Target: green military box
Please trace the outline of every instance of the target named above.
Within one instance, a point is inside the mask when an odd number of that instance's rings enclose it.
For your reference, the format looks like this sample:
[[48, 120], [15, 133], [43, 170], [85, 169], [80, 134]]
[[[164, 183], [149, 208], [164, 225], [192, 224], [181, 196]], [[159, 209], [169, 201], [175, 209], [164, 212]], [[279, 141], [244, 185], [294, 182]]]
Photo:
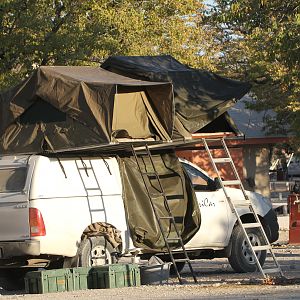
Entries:
[[89, 268], [73, 268], [73, 273], [75, 285], [76, 289], [84, 289], [111, 288], [115, 288], [135, 286], [140, 286], [140, 270], [138, 265], [134, 264], [113, 264], [111, 265], [100, 266]]
[[111, 265], [93, 267], [80, 267], [69, 269], [44, 270], [28, 272], [25, 277], [25, 289], [27, 293], [36, 294], [41, 294], [46, 293], [78, 290], [104, 288], [114, 288], [134, 286], [140, 286], [141, 279], [140, 278], [140, 270], [138, 265], [134, 264], [113, 264]]
[[75, 289], [74, 280], [73, 275], [70, 269], [58, 269], [56, 270], [50, 270], [36, 271], [28, 272], [25, 277], [25, 289], [27, 293], [36, 294], [40, 294], [54, 292], [71, 291]]

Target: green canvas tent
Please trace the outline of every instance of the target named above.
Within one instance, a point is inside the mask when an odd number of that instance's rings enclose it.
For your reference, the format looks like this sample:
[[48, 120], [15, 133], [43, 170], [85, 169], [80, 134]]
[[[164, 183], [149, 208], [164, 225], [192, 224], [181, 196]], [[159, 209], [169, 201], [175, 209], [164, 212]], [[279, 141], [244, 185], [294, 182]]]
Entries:
[[103, 68], [121, 75], [137, 79], [161, 82], [167, 81], [172, 83], [174, 87], [175, 105], [176, 114], [175, 123], [175, 129], [178, 134], [182, 136], [189, 137], [191, 133], [199, 132], [236, 131], [235, 126], [226, 111], [239, 99], [248, 92], [250, 88], [250, 84], [222, 77], [210, 72], [195, 69], [185, 66], [169, 55], [161, 56], [116, 56], [110, 57], [100, 66]]
[[88, 67], [47, 66], [39, 68], [27, 79], [17, 86], [5, 92], [0, 94], [0, 153], [4, 154], [31, 153], [39, 153], [45, 150], [56, 152], [64, 151], [69, 149], [96, 148], [102, 145], [109, 145], [119, 141], [144, 139], [164, 141], [169, 141], [172, 136], [174, 117], [173, 91], [170, 83], [147, 82], [124, 77], [97, 67]]

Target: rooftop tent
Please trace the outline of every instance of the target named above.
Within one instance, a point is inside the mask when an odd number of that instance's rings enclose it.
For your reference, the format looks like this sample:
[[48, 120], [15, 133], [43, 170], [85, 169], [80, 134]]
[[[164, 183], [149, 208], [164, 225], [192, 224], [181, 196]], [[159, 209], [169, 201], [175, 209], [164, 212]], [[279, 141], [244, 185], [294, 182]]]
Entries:
[[174, 109], [172, 85], [169, 83], [147, 82], [124, 77], [97, 67], [74, 67], [58, 66], [50, 67], [46, 66], [39, 68], [27, 79], [17, 86], [5, 92], [0, 95], [0, 113], [1, 117], [0, 130], [0, 153], [39, 153], [46, 149], [57, 152], [68, 149], [74, 149], [82, 147], [90, 147], [114, 143], [119, 140], [134, 139], [170, 140], [172, 135], [174, 116]]
[[[198, 132], [207, 125], [225, 113], [226, 117], [222, 117], [225, 127], [231, 127], [230, 121], [228, 124], [229, 117], [226, 112], [235, 102], [250, 90], [250, 84], [233, 80], [219, 76], [210, 72], [194, 69], [183, 65], [171, 56], [120, 56], [110, 57], [103, 63], [101, 67], [110, 71], [126, 76], [137, 79], [163, 82], [168, 81], [173, 83], [174, 89], [176, 117], [175, 122], [175, 130], [185, 137], [192, 133]], [[220, 126], [221, 122], [218, 122], [218, 131]], [[231, 128], [234, 132], [234, 127]]]

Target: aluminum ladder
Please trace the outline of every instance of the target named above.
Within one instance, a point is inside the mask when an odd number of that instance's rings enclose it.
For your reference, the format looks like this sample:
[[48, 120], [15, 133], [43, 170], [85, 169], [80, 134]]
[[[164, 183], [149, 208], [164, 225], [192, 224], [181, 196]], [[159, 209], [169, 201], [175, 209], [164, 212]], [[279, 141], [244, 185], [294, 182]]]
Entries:
[[[178, 279], [181, 285], [184, 283], [176, 265], [176, 262], [184, 262], [188, 264], [191, 273], [193, 277], [194, 282], [197, 283], [197, 279], [196, 277], [189, 258], [182, 239], [178, 229], [176, 225], [175, 220], [168, 203], [168, 198], [165, 192], [161, 181], [160, 176], [156, 168], [148, 145], [140, 146], [136, 148], [132, 147], [132, 152], [138, 167], [140, 173], [150, 202], [166, 247]], [[169, 220], [170, 224], [170, 229], [172, 225], [175, 229], [176, 237], [168, 238], [167, 234], [164, 230], [161, 221], [163, 220]], [[164, 206], [167, 212], [167, 215], [159, 215], [158, 211], [156, 208], [154, 200], [159, 197], [163, 197]], [[174, 258], [174, 253], [178, 253], [178, 247], [176, 252], [172, 250], [170, 244], [174, 243], [174, 241], [178, 241], [180, 245], [180, 249], [185, 257], [178, 259]], [[149, 188], [149, 181], [150, 177], [155, 179], [157, 181], [159, 190], [158, 193], [152, 194]], [[139, 159], [145, 158], [149, 160], [152, 170], [150, 171], [143, 171], [140, 163]]]
[[[84, 189], [86, 193], [87, 201], [89, 209], [90, 216], [92, 223], [94, 220], [93, 214], [99, 214], [99, 213], [103, 215], [105, 221], [107, 221], [106, 211], [105, 209], [103, 197], [103, 193], [101, 189], [100, 184], [97, 178], [94, 168], [92, 164], [92, 160], [89, 159], [85, 161], [81, 158], [79, 158], [81, 165], [78, 160], [75, 160], [76, 167], [80, 176]], [[91, 201], [96, 197], [102, 199], [99, 201]], [[97, 208], [95, 205], [96, 202]]]
[[[216, 138], [214, 139], [202, 138], [202, 141], [206, 150], [208, 154], [214, 170], [218, 177], [219, 182], [222, 188], [229, 205], [236, 217], [238, 222], [241, 227], [244, 234], [249, 247], [253, 254], [257, 268], [262, 275], [263, 275], [264, 279], [268, 279], [270, 277], [269, 274], [276, 274], [283, 278], [283, 274], [279, 264], [275, 256], [267, 236], [258, 216], [253, 207], [251, 201], [247, 195], [238, 173], [229, 151], [224, 138]], [[260, 263], [255, 251], [263, 251], [265, 250], [272, 255], [271, 256], [273, 263], [274, 268], [269, 268], [263, 269]], [[251, 228], [256, 228], [261, 234], [263, 238], [265, 244], [258, 246], [253, 246], [247, 233], [247, 229]], [[232, 170], [235, 178], [234, 180], [222, 180], [217, 164], [222, 164], [226, 163], [230, 164]], [[242, 192], [244, 199], [238, 202], [233, 202], [227, 192], [225, 187], [231, 185], [238, 186]], [[243, 223], [236, 209], [243, 207], [248, 207], [250, 211], [253, 215], [255, 222], [251, 223]], [[211, 152], [212, 148], [209, 148], [208, 144], [211, 143], [215, 146], [216, 142], [218, 145], [221, 141], [221, 147], [219, 148], [225, 152], [225, 157], [220, 158], [218, 157], [214, 157]]]

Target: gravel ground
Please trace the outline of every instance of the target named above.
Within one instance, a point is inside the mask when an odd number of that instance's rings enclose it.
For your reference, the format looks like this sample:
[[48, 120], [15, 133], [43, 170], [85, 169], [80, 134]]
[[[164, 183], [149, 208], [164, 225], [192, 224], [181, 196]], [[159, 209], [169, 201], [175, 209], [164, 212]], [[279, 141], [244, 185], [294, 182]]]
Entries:
[[182, 275], [187, 284], [179, 285], [176, 277], [171, 277], [168, 285], [132, 287], [128, 288], [88, 290], [83, 291], [56, 293], [41, 295], [34, 295], [24, 294], [24, 291], [8, 292], [0, 289], [0, 300], [13, 299], [80, 299], [129, 299], [200, 299], [300, 299], [300, 246], [274, 246], [274, 251], [286, 278], [285, 282], [269, 285], [264, 284], [259, 274], [238, 274], [233, 272], [226, 259], [204, 260], [193, 261], [192, 265], [197, 275], [198, 283], [194, 284], [186, 266], [183, 270]]

